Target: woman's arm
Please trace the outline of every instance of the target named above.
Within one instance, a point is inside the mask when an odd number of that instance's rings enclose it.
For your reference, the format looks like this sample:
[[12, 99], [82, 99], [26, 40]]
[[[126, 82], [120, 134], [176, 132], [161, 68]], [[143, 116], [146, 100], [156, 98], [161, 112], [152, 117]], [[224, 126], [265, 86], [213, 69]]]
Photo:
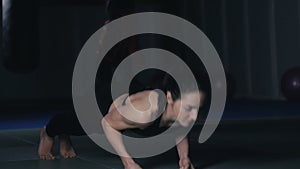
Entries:
[[190, 160], [189, 157], [189, 149], [188, 136], [186, 136], [178, 143], [177, 144], [177, 149], [179, 157], [179, 163], [180, 169], [194, 169], [193, 165], [192, 165]]
[[145, 91], [147, 92], [142, 92], [132, 96], [126, 100], [130, 99], [131, 104], [127, 104], [123, 105], [123, 102], [126, 97], [126, 95], [121, 96], [115, 100], [113, 105], [111, 106], [107, 115], [102, 119], [101, 124], [103, 128], [105, 134], [108, 140], [111, 144], [120, 157], [122, 161], [125, 168], [136, 169], [142, 169], [138, 164], [137, 165], [128, 153], [124, 145], [121, 133], [119, 131], [132, 128], [139, 128], [147, 126], [157, 111], [157, 105], [158, 97], [157, 93], [149, 91]]
[[101, 123], [106, 136], [108, 140], [116, 151], [120, 157], [123, 164], [125, 168], [134, 168], [131, 166], [135, 165], [137, 167], [134, 167], [138, 169], [140, 168], [134, 161], [127, 152], [127, 151], [124, 145], [120, 131], [117, 130], [111, 127], [108, 121], [112, 121], [108, 118], [110, 117], [107, 117], [103, 119]]
[[128, 94], [124, 94], [120, 96], [116, 99], [115, 99], [109, 108], [108, 112], [110, 112], [115, 109], [121, 106], [122, 106], [122, 104], [124, 100], [124, 98], [125, 100], [127, 96], [128, 98]]
[[[120, 157], [122, 161], [125, 168], [130, 168], [134, 169], [136, 168], [140, 168], [129, 155], [124, 145], [120, 131], [123, 130], [133, 128], [139, 128], [144, 127], [148, 125], [148, 123], [137, 123], [140, 122], [147, 122], [153, 115], [156, 111], [155, 106], [151, 106], [154, 108], [150, 108], [151, 104], [149, 104], [148, 94], [146, 99], [136, 99], [132, 100], [132, 105], [127, 104], [125, 105], [116, 104], [116, 106], [112, 105], [107, 115], [102, 119], [101, 124], [103, 128], [105, 134], [108, 140], [116, 151]], [[135, 119], [139, 122], [130, 121], [125, 117], [129, 117], [129, 119]], [[147, 111], [141, 111], [145, 109]]]

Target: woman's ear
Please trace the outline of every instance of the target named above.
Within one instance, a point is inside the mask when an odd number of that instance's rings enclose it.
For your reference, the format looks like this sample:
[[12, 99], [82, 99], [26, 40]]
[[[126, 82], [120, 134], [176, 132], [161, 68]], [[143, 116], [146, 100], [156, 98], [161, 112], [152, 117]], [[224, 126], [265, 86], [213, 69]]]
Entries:
[[167, 102], [168, 104], [172, 104], [173, 102], [172, 96], [170, 91], [167, 91]]

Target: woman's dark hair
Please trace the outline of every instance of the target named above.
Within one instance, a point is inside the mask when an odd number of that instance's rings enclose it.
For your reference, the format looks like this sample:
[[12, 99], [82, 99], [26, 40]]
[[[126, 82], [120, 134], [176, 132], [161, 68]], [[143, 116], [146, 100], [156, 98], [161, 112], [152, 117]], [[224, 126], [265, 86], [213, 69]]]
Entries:
[[181, 85], [182, 88], [179, 87], [178, 84], [172, 76], [167, 73], [165, 73], [165, 76], [163, 82], [164, 90], [165, 92], [170, 91], [172, 98], [174, 101], [181, 98], [181, 94], [184, 94], [192, 92], [199, 91], [204, 92], [204, 90], [202, 86], [199, 82], [200, 78], [199, 80], [196, 76], [196, 80], [197, 84], [192, 83], [189, 79], [181, 79]]
[[193, 84], [190, 80], [182, 78], [182, 91], [180, 91], [180, 89], [175, 79], [169, 74], [161, 70], [155, 69], [147, 69], [145, 70], [140, 72], [135, 76], [131, 82], [130, 86], [129, 93], [132, 94], [145, 90], [151, 90], [158, 89], [162, 90], [166, 95], [167, 91], [171, 91], [170, 92], [174, 101], [181, 98], [181, 94], [196, 91], [200, 91], [204, 92], [204, 90], [203, 86], [199, 83], [200, 81], [200, 77], [195, 77], [197, 82], [197, 85]]

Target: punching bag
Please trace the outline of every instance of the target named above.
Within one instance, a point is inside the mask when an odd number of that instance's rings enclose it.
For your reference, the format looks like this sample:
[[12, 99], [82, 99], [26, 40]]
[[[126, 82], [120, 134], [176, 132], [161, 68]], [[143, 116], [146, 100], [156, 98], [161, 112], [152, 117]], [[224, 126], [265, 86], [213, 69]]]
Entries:
[[25, 0], [27, 1], [19, 0], [3, 0], [2, 6], [3, 10], [2, 23], [3, 39], [2, 43], [3, 57], [2, 64], [8, 71], [16, 73], [27, 73], [35, 70], [39, 63], [38, 54], [38, 5], [36, 0]]

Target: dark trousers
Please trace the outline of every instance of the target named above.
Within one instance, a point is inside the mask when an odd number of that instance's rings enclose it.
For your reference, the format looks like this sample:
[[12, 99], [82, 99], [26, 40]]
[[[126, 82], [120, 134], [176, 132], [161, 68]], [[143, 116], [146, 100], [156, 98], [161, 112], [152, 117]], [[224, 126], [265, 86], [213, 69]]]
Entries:
[[60, 113], [56, 114], [53, 118], [52, 117], [46, 126], [46, 132], [50, 137], [54, 137], [58, 135], [64, 134], [78, 136], [86, 135], [78, 120], [75, 112], [66, 112], [64, 113]]

